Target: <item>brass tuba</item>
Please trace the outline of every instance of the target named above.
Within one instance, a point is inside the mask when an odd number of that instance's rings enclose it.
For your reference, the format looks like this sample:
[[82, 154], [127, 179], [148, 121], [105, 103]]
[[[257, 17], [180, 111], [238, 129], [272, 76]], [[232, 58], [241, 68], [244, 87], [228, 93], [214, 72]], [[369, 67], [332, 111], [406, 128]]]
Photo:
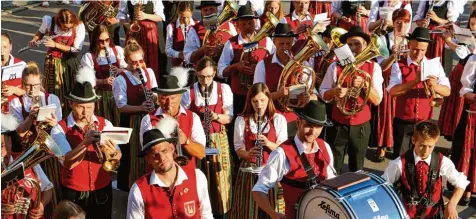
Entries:
[[92, 32], [94, 28], [98, 25], [103, 23], [106, 18], [115, 18], [118, 13], [118, 9], [119, 3], [116, 1], [111, 1], [107, 2], [103, 1], [92, 1], [83, 4], [80, 9], [78, 13], [78, 17], [83, 21], [85, 27], [88, 32]]
[[138, 4], [137, 2], [134, 8], [134, 17], [133, 22], [130, 26], [129, 31], [134, 34], [139, 32], [141, 29], [140, 23], [139, 25], [137, 18], [140, 11], [141, 12], [143, 7], [143, 3], [142, 0], [139, 0]]
[[280, 21], [279, 20], [275, 15], [268, 11], [266, 14], [268, 21], [264, 24], [262, 26], [259, 31], [255, 34], [251, 40], [253, 42], [258, 42], [268, 36], [272, 33], [273, 33], [276, 27]]
[[[41, 189], [40, 185], [38, 181], [30, 177], [26, 177], [20, 180], [15, 179], [8, 182], [4, 190], [2, 190], [2, 208], [4, 208], [4, 205], [9, 205], [13, 207], [13, 215], [24, 215], [26, 219], [30, 209], [37, 209], [41, 202]], [[32, 196], [35, 195], [35, 200], [32, 204]], [[9, 215], [4, 215], [7, 217]]]
[[[336, 105], [340, 112], [345, 115], [355, 115], [363, 109], [367, 103], [370, 93], [372, 86], [372, 78], [369, 73], [359, 69], [359, 67], [369, 60], [375, 57], [379, 56], [383, 56], [388, 57], [389, 53], [388, 49], [386, 47], [382, 42], [379, 36], [374, 33], [371, 37], [371, 41], [367, 47], [359, 54], [355, 58], [356, 60], [351, 64], [345, 66], [340, 75], [336, 87], [343, 87], [348, 88], [347, 92], [343, 98], [336, 99]], [[351, 86], [352, 80], [358, 76], [364, 77], [364, 81], [360, 87], [356, 88]], [[362, 90], [366, 91], [364, 99], [362, 103], [358, 103], [357, 100], [361, 94]]]
[[[303, 47], [296, 56], [289, 61], [284, 68], [280, 76], [278, 84], [278, 90], [283, 87], [298, 86], [304, 86], [306, 91], [307, 92], [312, 93], [314, 89], [316, 78], [316, 74], [314, 70], [310, 67], [303, 64], [303, 62], [307, 60], [319, 50], [326, 50], [328, 49], [326, 44], [318, 34], [314, 33], [309, 36], [307, 41]], [[302, 108], [304, 103], [294, 103], [288, 96], [280, 98], [276, 101], [279, 109], [287, 112], [292, 111], [292, 107]], [[308, 85], [311, 81], [311, 87], [308, 88]]]

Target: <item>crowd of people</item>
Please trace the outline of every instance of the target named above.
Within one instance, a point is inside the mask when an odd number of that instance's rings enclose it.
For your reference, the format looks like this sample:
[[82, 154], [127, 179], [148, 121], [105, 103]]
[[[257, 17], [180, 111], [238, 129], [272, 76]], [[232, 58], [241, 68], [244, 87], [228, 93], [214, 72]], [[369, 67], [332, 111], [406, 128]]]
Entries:
[[[368, 146], [377, 147], [373, 162], [391, 160], [381, 177], [396, 187], [409, 218], [458, 218], [457, 205], [468, 206], [476, 189], [476, 167], [474, 149], [476, 142], [476, 57], [474, 36], [476, 32], [476, 3], [467, 21], [457, 21], [468, 1], [420, 1], [415, 15], [408, 0], [336, 1], [291, 0], [291, 10], [285, 11], [281, 0], [219, 1], [180, 1], [132, 0], [128, 1], [82, 1], [79, 15], [68, 9], [60, 9], [55, 16], [44, 16], [40, 27], [28, 45], [31, 49], [41, 44], [47, 47], [44, 66], [14, 57], [11, 36], [3, 30], [1, 39], [2, 77], [2, 161], [2, 218], [112, 218], [113, 188], [129, 193], [126, 218], [235, 218], [240, 219], [295, 218], [301, 195], [325, 181], [350, 172], [362, 174]], [[444, 52], [455, 52], [460, 60], [450, 73], [443, 70]], [[452, 142], [451, 158], [434, 150], [440, 135]], [[118, 139], [103, 139], [105, 131], [114, 132], [114, 127], [130, 128], [115, 134], [129, 137], [125, 143], [118, 143]], [[444, 181], [453, 194], [447, 203], [443, 203]], [[441, 107], [437, 124], [431, 121], [434, 107]], [[125, 29], [126, 42], [121, 45], [119, 28]], [[164, 38], [165, 53], [161, 54], [159, 38], [161, 33]], [[87, 34], [89, 38], [89, 51], [82, 49]], [[342, 167], [348, 154], [348, 170]], [[201, 13], [199, 18], [192, 17], [197, 9]], [[54, 105], [56, 110], [43, 113]]]

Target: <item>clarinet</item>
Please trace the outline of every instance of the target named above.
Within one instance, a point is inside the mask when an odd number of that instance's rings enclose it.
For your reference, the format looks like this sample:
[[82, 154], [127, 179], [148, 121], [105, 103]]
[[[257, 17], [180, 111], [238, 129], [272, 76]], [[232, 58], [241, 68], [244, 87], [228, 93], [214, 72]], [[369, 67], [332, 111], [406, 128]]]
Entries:
[[142, 86], [145, 98], [146, 101], [154, 103], [153, 102], [153, 94], [150, 90], [146, 85], [146, 84], [143, 73], [140, 67], [135, 70], [139, 73], [139, 76]]
[[[261, 163], [263, 155], [263, 148], [262, 141], [257, 139], [255, 142], [255, 148], [256, 146], [259, 150], [259, 154], [260, 155], [256, 156], [256, 167], [261, 167]], [[256, 120], [257, 126], [257, 138], [262, 134], [261, 125], [260, 118], [261, 120], [260, 112], [258, 112], [257, 115], [257, 122]]]
[[109, 66], [109, 75], [110, 77], [114, 77], [114, 78], [116, 77], [116, 73], [112, 72], [111, 67], [112, 69], [112, 64], [110, 58], [108, 49], [110, 48], [108, 47], [106, 47], [105, 50], [105, 54], [107, 62]]
[[211, 124], [212, 122], [210, 116], [209, 101], [209, 97], [210, 87], [206, 85], [205, 84], [205, 88], [204, 97], [205, 101], [204, 120], [204, 128], [206, 140], [206, 146], [205, 144], [206, 151], [206, 155], [218, 155], [219, 153], [218, 149], [214, 148], [211, 147], [211, 142], [210, 138], [211, 130]]

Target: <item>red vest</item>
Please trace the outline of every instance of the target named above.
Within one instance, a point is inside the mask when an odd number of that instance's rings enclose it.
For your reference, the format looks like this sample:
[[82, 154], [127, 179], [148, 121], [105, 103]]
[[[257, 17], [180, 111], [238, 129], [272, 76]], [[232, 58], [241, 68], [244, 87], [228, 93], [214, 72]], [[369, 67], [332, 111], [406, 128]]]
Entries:
[[[127, 88], [127, 105], [137, 106], [142, 104], [145, 100], [143, 85], [140, 83], [136, 85], [133, 85], [124, 71], [119, 74], [123, 77], [126, 82]], [[149, 76], [149, 71], [148, 73], [147, 68], [142, 68], [143, 72], [144, 72], [147, 79], [146, 85], [150, 90], [151, 88], [151, 80]]]
[[[30, 210], [34, 208], [33, 203], [36, 202], [37, 198], [36, 193], [36, 188], [31, 186], [30, 183], [23, 179], [18, 182], [18, 184], [22, 185], [25, 189], [23, 195], [24, 198], [29, 197], [31, 198], [30, 205]], [[37, 181], [38, 183], [38, 178], [35, 171], [34, 172], [32, 168], [25, 170], [25, 178], [31, 178]], [[7, 215], [2, 215], [2, 219], [20, 219], [27, 218], [26, 215], [18, 214], [12, 214], [14, 215], [5, 216]], [[18, 194], [14, 195], [11, 191], [11, 195], [9, 198], [11, 204], [14, 200], [18, 200]], [[7, 202], [6, 198], [3, 194], [2, 197], [2, 203]], [[34, 195], [31, 194], [36, 194]]]
[[[418, 191], [420, 195], [425, 197], [429, 195], [425, 193], [428, 180], [429, 165], [423, 161], [417, 163], [416, 168], [415, 176], [417, 177]], [[409, 179], [404, 170], [406, 163], [405, 154], [400, 156], [402, 164], [402, 174], [400, 180], [402, 186], [400, 187], [402, 194], [406, 194], [411, 193], [411, 188], [409, 182], [408, 184]], [[434, 203], [438, 203], [441, 198], [442, 190], [442, 177], [440, 176], [436, 181], [434, 186], [432, 189], [433, 191], [431, 199]], [[409, 205], [410, 200], [406, 200], [403, 197], [403, 202], [406, 207], [407, 212], [411, 218], [414, 218], [416, 215], [417, 206]], [[439, 205], [437, 204], [433, 206], [427, 207], [424, 218], [430, 218], [435, 216], [439, 211]], [[439, 153], [438, 154], [440, 157], [440, 162], [438, 166], [438, 171], [440, 170], [443, 158], [443, 154]]]
[[[203, 41], [206, 33], [207, 31], [204, 26], [202, 22], [197, 22], [193, 27], [199, 37], [200, 41], [200, 46], [203, 45]], [[225, 44], [225, 43], [233, 36], [228, 33], [224, 31], [219, 31], [220, 33], [221, 43]], [[230, 31], [231, 23], [229, 22], [224, 22], [218, 29], [218, 30], [222, 30], [221, 29]]]
[[[181, 26], [176, 28], [176, 24], [175, 22], [171, 22], [170, 24], [173, 30], [173, 37], [172, 48], [176, 51], [182, 51], [184, 50], [185, 42], [185, 37], [182, 31], [182, 27]], [[184, 60], [180, 58], [172, 58], [172, 66], [174, 67], [178, 66], [182, 66]], [[199, 23], [198, 22], [198, 21], [194, 19], [195, 24]], [[186, 34], [188, 33], [190, 27], [189, 27]]]
[[[72, 30], [72, 35], [70, 36], [60, 36], [56, 37], [53, 39], [55, 42], [63, 45], [72, 46], [74, 42], [76, 35], [76, 27], [73, 27]], [[48, 48], [48, 49], [47, 53], [51, 54], [53, 57], [58, 58], [62, 58], [64, 53], [63, 51], [56, 48]], [[49, 34], [51, 36], [55, 35], [54, 29], [55, 25], [55, 17], [52, 17], [52, 23], [50, 27], [50, 31]]]
[[[223, 114], [223, 100], [221, 83], [217, 82], [216, 84], [217, 88], [217, 94], [218, 98], [217, 99], [217, 103], [214, 105], [209, 105], [209, 110], [218, 114]], [[195, 92], [194, 85], [190, 85], [190, 100], [191, 102], [190, 106], [190, 110], [194, 112], [199, 112], [204, 113], [205, 109], [205, 106], [199, 106], [201, 107], [196, 106], [195, 101]], [[211, 127], [210, 134], [217, 133], [221, 131], [221, 125], [220, 123], [216, 121], [212, 121], [211, 123]], [[206, 125], [203, 123], [206, 121], [202, 120], [202, 125]]]
[[[248, 151], [254, 147], [257, 136], [255, 133], [252, 133], [249, 122], [249, 118], [244, 118], [245, 122], [244, 137], [246, 150]], [[274, 125], [274, 119], [270, 119], [272, 120], [268, 120], [269, 132], [267, 133], [263, 133], [263, 135], [267, 137], [269, 141], [274, 142], [278, 141], [277, 140], [276, 129]], [[263, 147], [262, 166], [266, 163], [269, 156], [269, 153], [271, 153], [270, 149], [267, 147]], [[252, 158], [253, 163], [255, 162], [254, 158]], [[263, 128], [263, 123], [260, 128]]]
[[188, 219], [194, 218], [198, 219], [201, 218], [200, 207], [200, 201], [198, 197], [195, 168], [187, 167], [181, 167], [185, 172], [188, 178], [189, 179], [183, 181], [182, 184], [178, 185], [173, 189], [172, 194], [169, 188], [152, 185], [150, 183], [151, 174], [156, 172], [151, 172], [143, 176], [136, 181], [136, 183], [141, 193], [144, 204], [144, 214], [146, 219], [151, 219], [160, 217], [165, 219], [180, 218]]
[[[238, 39], [239, 35], [236, 35], [229, 40], [233, 49], [233, 53], [234, 57], [230, 64], [230, 65], [236, 63], [240, 62], [241, 56], [243, 53], [243, 44], [239, 44]], [[231, 89], [234, 94], [245, 95], [248, 93], [248, 89], [240, 84], [240, 75], [238, 74], [232, 74], [231, 79]], [[262, 48], [266, 48], [266, 38], [265, 38], [258, 42], [258, 48], [253, 51], [251, 56], [258, 62], [262, 60], [266, 57], [268, 56], [268, 50]]]
[[[332, 107], [332, 119], [337, 122], [341, 124], [348, 125], [359, 125], [364, 123], [370, 120], [371, 116], [370, 105], [371, 105], [368, 101], [362, 111], [352, 116], [348, 116], [341, 113], [338, 109], [335, 104]], [[373, 74], [374, 62], [372, 61], [370, 62], [365, 62], [359, 69], [363, 70], [369, 73], [372, 78]], [[340, 65], [336, 64], [337, 79], [339, 77], [343, 69]], [[357, 104], [363, 104], [363, 99], [361, 94], [357, 100]], [[352, 82], [353, 81], [349, 80], [345, 82], [351, 87]], [[352, 104], [352, 102], [348, 100], [347, 105], [349, 108]]]
[[[430, 104], [430, 99], [426, 95], [424, 87], [423, 82], [419, 82], [415, 87], [404, 94], [397, 97], [396, 105], [398, 110], [395, 111], [395, 117], [403, 120], [417, 123], [418, 122], [427, 120], [432, 118], [432, 108]], [[410, 82], [416, 78], [417, 66], [414, 64], [407, 65], [407, 58], [403, 58], [398, 61], [398, 64], [402, 74], [402, 84]]]
[[[291, 141], [294, 140], [288, 140], [282, 144], [281, 147], [284, 151], [286, 157], [290, 164], [290, 168], [288, 173], [283, 177], [289, 180], [306, 183], [308, 176], [302, 164], [298, 154]], [[310, 165], [313, 167], [314, 171], [317, 176], [319, 181], [327, 179], [327, 168], [329, 164], [330, 157], [325, 144], [323, 140], [318, 138], [316, 142], [317, 142], [319, 149], [318, 153], [310, 154], [305, 154], [308, 160]], [[298, 188], [286, 184], [281, 181], [281, 185], [284, 191], [285, 209], [286, 218], [295, 218], [295, 207], [294, 207], [302, 193], [306, 191], [305, 189]]]
[[[109, 68], [110, 68], [108, 64], [102, 65], [98, 64], [96, 55], [94, 53], [90, 53], [94, 64], [94, 69], [96, 73], [96, 78], [99, 79], [106, 79], [110, 77]], [[116, 47], [112, 47], [112, 48], [114, 55], [116, 58], [116, 62], [111, 64], [119, 68], [120, 68], [120, 60], [118, 57], [118, 53]], [[103, 84], [99, 85], [100, 84], [96, 85], [96, 89], [108, 90], [112, 90], [111, 86], [107, 84]]]
[[[186, 109], [186, 115], [182, 113], [179, 113], [178, 120], [180, 130], [182, 130], [187, 137], [191, 140], [191, 137], [193, 125], [193, 112], [189, 110]], [[152, 127], [156, 127], [161, 118], [155, 115], [155, 111], [151, 112], [149, 115]], [[191, 166], [196, 167], [195, 158], [189, 154], [184, 150], [183, 151], [184, 155], [188, 157], [189, 158], [189, 162], [187, 166]], [[182, 150], [185, 146], [187, 145], [182, 145]]]
[[[84, 158], [77, 166], [70, 170], [62, 165], [61, 174], [61, 184], [64, 186], [77, 191], [94, 191], [106, 187], [110, 182], [111, 174], [103, 169], [101, 163], [99, 163], [98, 157], [93, 145], [91, 143], [88, 147]], [[68, 128], [67, 123], [67, 117], [58, 123], [65, 132], [66, 137], [73, 151], [81, 141], [83, 141], [85, 133], [82, 129], [75, 126]], [[102, 131], [105, 125], [105, 119], [96, 115], [98, 122], [98, 130]]]
[[[292, 18], [292, 12], [284, 17], [285, 18], [287, 23], [291, 26], [292, 30], [296, 33], [297, 29], [300, 24], [303, 24], [310, 25], [312, 28], [315, 15], [314, 14], [310, 14], [311, 20], [302, 21], [301, 23], [298, 19], [297, 19], [293, 21]], [[298, 36], [297, 40], [292, 47], [292, 50], [293, 54], [297, 54], [306, 42], [306, 38], [304, 34], [302, 33]]]

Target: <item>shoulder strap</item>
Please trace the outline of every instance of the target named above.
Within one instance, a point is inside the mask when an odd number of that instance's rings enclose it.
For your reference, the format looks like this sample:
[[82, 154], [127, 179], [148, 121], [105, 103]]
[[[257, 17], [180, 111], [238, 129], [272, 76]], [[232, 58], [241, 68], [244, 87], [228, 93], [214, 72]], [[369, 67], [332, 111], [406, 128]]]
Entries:
[[440, 162], [441, 158], [439, 153], [435, 152], [432, 153], [432, 158], [430, 164], [428, 179], [427, 186], [426, 191], [427, 189], [428, 198], [430, 202], [429, 201], [430, 205], [432, 202], [431, 200], [434, 190], [433, 188], [437, 180], [439, 179], [440, 175], [439, 173], [440, 169]]
[[308, 176], [308, 184], [309, 182], [311, 186], [316, 186], [317, 184], [317, 177], [305, 154], [306, 153], [299, 154], [299, 151], [296, 144], [294, 140], [291, 140], [293, 147], [296, 151], [303, 165], [304, 169]]
[[408, 150], [404, 155], [405, 161], [405, 165], [404, 169], [405, 173], [407, 176], [407, 180], [411, 190], [410, 197], [412, 199], [420, 200], [419, 199], [419, 193], [418, 191], [415, 172], [416, 172], [415, 159], [414, 160], [413, 150]]
[[116, 59], [116, 67], [120, 68], [120, 59], [119, 59], [117, 50], [115, 46], [112, 47], [112, 48], [114, 55]]

